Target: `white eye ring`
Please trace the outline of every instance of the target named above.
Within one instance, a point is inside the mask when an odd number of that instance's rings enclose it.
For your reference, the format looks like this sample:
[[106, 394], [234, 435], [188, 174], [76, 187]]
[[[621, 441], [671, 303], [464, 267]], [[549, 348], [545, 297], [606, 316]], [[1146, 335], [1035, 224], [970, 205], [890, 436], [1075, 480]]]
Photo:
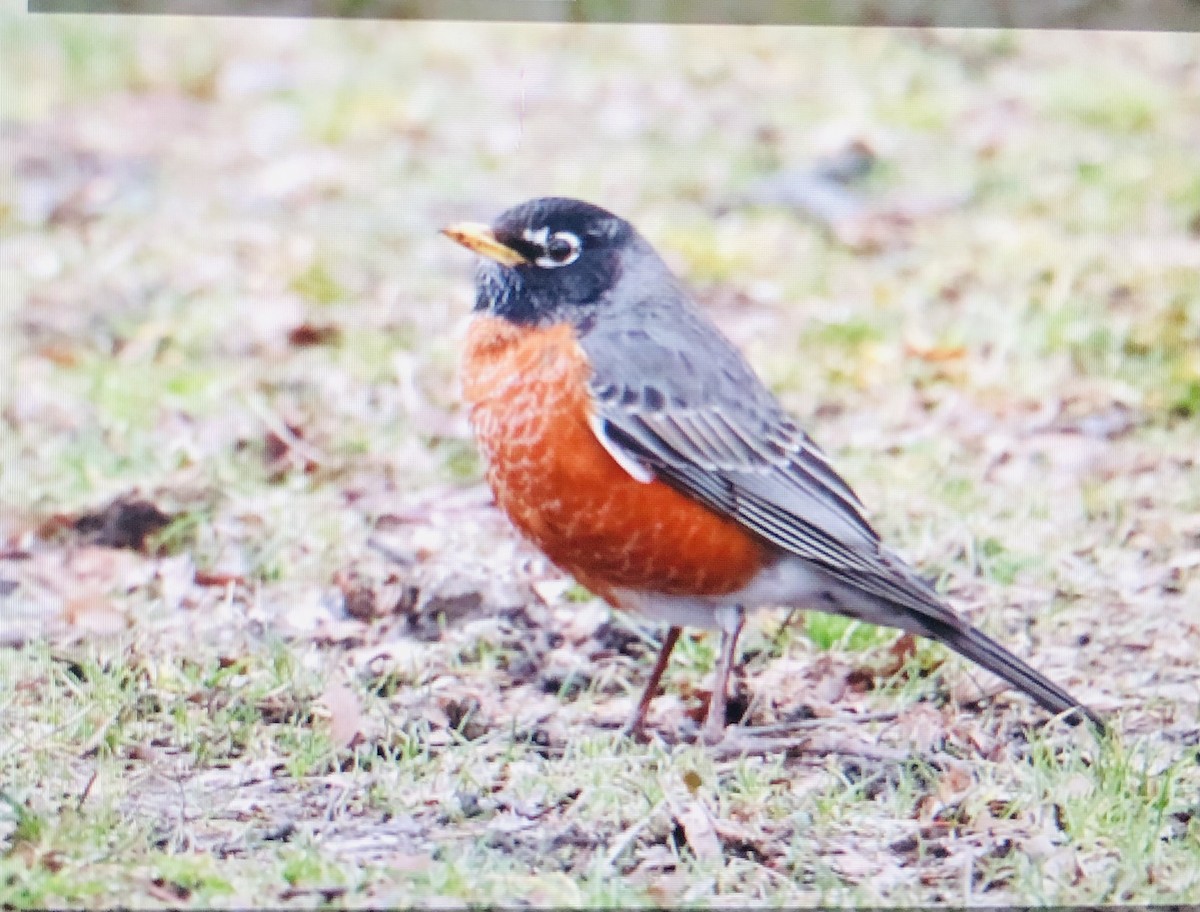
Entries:
[[[535, 260], [536, 265], [545, 268], [557, 268], [571, 264], [581, 255], [582, 243], [578, 236], [568, 231], [560, 231], [548, 237], [542, 245], [546, 253]], [[562, 256], [551, 256], [551, 245], [557, 246]], [[565, 249], [560, 245], [565, 242]]]

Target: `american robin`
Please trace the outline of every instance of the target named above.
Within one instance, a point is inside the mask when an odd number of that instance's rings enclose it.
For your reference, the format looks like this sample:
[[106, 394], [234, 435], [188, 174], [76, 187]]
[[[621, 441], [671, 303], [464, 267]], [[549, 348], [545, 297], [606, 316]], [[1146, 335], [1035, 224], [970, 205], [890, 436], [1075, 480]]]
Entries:
[[639, 611], [669, 625], [660, 653], [627, 730], [640, 728], [683, 625], [720, 629], [722, 636], [714, 684], [702, 736], [712, 743], [724, 737], [727, 683], [746, 609], [771, 606], [819, 610], [905, 630], [941, 642], [1025, 692], [1051, 713], [1086, 717], [1103, 730], [1102, 720], [1064, 690], [964, 620], [931, 587], [879, 539], [858, 498], [809, 436], [795, 423], [729, 340], [706, 317], [648, 242], [626, 221], [596, 206], [570, 198], [533, 199], [502, 213], [492, 225], [462, 222], [442, 233], [480, 255], [474, 311], [462, 362], [462, 389], [496, 500], [519, 531], [561, 568], [616, 608]]

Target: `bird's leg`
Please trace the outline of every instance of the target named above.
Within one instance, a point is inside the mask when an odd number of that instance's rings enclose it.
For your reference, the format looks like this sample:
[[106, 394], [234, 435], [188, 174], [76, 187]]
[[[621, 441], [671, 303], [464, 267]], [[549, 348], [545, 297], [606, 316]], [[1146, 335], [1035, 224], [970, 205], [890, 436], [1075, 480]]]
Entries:
[[649, 706], [656, 694], [662, 677], [668, 665], [670, 657], [681, 633], [681, 627], [671, 626], [664, 636], [662, 645], [642, 695], [634, 711], [622, 730], [622, 734], [627, 737], [636, 735], [641, 729]]
[[725, 733], [728, 680], [733, 666], [737, 641], [744, 624], [745, 615], [741, 605], [717, 609], [716, 618], [722, 632], [719, 657], [706, 719], [701, 735], [703, 741], [709, 744], [716, 744], [722, 740]]

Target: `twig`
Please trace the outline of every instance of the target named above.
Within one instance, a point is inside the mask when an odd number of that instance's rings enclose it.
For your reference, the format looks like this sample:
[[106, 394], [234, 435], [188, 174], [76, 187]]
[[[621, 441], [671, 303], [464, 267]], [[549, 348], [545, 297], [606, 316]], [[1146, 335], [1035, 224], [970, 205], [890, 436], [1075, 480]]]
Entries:
[[85, 803], [91, 794], [95, 785], [98, 780], [99, 772], [97, 767], [92, 773], [85, 787], [79, 797], [76, 808], [77, 812], [81, 811]]
[[329, 461], [327, 457], [311, 444], [303, 440], [294, 433], [289, 426], [264, 403], [256, 397], [248, 396], [244, 400], [248, 406], [278, 438], [287, 444], [289, 449], [297, 453], [306, 460], [315, 465], [323, 465]]
[[730, 737], [711, 748], [714, 759], [727, 759], [787, 752], [809, 754], [849, 756], [873, 762], [896, 762], [910, 759], [911, 752], [860, 742], [850, 742], [840, 739], [825, 739], [814, 735], [795, 738], [750, 738]]
[[781, 641], [784, 633], [790, 626], [796, 615], [801, 609], [792, 608], [779, 626], [776, 632], [772, 637], [772, 641], [776, 646]]
[[849, 714], [832, 717], [806, 719], [761, 726], [742, 728], [740, 734], [755, 737], [767, 735], [782, 734], [809, 728], [824, 728], [841, 723], [852, 723], [859, 724], [873, 722], [889, 722], [898, 718], [898, 712], [887, 711], [877, 713]]
[[367, 547], [378, 552], [391, 562], [407, 567], [412, 565], [414, 561], [412, 557], [386, 544], [373, 535], [367, 538]]

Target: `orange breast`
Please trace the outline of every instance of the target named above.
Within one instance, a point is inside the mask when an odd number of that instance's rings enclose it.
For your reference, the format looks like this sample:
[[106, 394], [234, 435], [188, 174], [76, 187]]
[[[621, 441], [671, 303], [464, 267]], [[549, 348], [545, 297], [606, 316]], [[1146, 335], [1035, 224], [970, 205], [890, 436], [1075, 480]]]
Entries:
[[499, 318], [477, 317], [471, 326], [463, 362], [462, 383], [477, 439], [487, 464], [487, 477], [499, 504], [519, 530], [557, 565], [615, 604], [611, 589], [624, 588], [674, 595], [722, 595], [744, 586], [765, 562], [765, 548], [738, 525], [660, 482], [640, 483], [613, 459], [590, 428], [591, 402], [587, 389], [590, 372], [585, 355], [567, 324], [544, 329], [521, 328]]

